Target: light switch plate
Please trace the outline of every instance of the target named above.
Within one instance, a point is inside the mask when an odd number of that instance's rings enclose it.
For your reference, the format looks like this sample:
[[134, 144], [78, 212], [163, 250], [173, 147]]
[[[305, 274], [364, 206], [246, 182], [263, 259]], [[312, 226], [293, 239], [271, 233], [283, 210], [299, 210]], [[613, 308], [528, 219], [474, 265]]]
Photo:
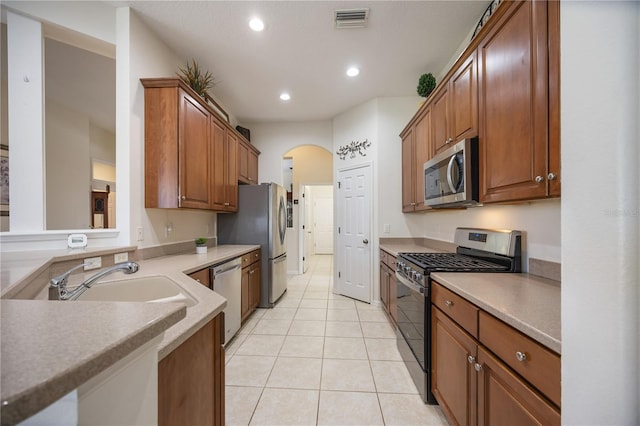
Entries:
[[86, 271], [101, 268], [102, 266], [101, 257], [95, 257], [93, 258], [85, 258], [84, 261], [85, 264], [84, 269]]
[[114, 254], [114, 263], [119, 263], [128, 261], [128, 253], [126, 252], [122, 253], [120, 253]]

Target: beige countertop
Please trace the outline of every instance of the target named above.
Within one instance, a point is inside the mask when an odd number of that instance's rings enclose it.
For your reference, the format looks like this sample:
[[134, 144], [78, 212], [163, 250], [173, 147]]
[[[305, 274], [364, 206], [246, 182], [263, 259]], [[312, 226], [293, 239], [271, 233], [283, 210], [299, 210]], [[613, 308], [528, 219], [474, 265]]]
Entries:
[[561, 325], [560, 286], [558, 282], [529, 274], [493, 273], [433, 273], [431, 278], [501, 320], [557, 353], [561, 354]]
[[[560, 282], [525, 273], [514, 274], [494, 273], [435, 273], [430, 276], [446, 287], [550, 349], [561, 354]], [[380, 248], [395, 256], [402, 252], [441, 252], [448, 251], [446, 246], [440, 245], [437, 250], [420, 239], [398, 239], [380, 242]]]
[[1, 384], [2, 424], [14, 424], [29, 417], [78, 387], [184, 318], [186, 310], [182, 304], [157, 304], [97, 302], [66, 302], [31, 300], [2, 300], [0, 304], [1, 320]]
[[[179, 284], [198, 303], [185, 309], [181, 303], [152, 304], [140, 302], [94, 302], [82, 301], [64, 302], [41, 300], [2, 300], [2, 401], [8, 400], [12, 406], [30, 408], [26, 401], [33, 399], [42, 409], [144, 343], [139, 341], [140, 336], [151, 338], [165, 331], [164, 337], [159, 346], [158, 359], [162, 359], [223, 310], [226, 305], [226, 299], [185, 275], [243, 255], [259, 247], [258, 245], [223, 245], [209, 248], [207, 254], [188, 253], [158, 257], [137, 262], [140, 266], [138, 272], [127, 278], [162, 275]], [[74, 253], [63, 252], [17, 253], [3, 254], [2, 278], [12, 279], [9, 284], [21, 283], [42, 272], [54, 262], [84, 258], [90, 252]], [[71, 275], [70, 287], [96, 272], [89, 271], [84, 274]], [[105, 282], [122, 279], [124, 275], [118, 271], [99, 282]], [[67, 340], [71, 335], [76, 346], [68, 344]], [[61, 370], [49, 371], [56, 363]], [[17, 413], [24, 413], [25, 408], [17, 408]], [[21, 352], [29, 353], [26, 357], [19, 357]], [[5, 407], [3, 407], [3, 423], [5, 418]], [[130, 349], [127, 353], [117, 349]], [[101, 249], [90, 253], [100, 254]], [[150, 329], [156, 333], [150, 337]], [[28, 412], [34, 414], [37, 410]]]

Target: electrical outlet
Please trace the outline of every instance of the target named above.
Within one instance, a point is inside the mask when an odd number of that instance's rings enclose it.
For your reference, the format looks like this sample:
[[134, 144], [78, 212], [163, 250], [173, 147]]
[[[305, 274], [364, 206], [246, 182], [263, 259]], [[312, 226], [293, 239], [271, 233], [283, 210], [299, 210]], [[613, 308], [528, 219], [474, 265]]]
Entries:
[[120, 253], [114, 254], [114, 263], [119, 263], [128, 261], [128, 253], [126, 252], [122, 253]]
[[102, 261], [101, 257], [95, 257], [93, 258], [86, 258], [82, 261], [87, 265], [84, 266], [84, 270], [86, 271], [101, 268], [102, 266]]
[[144, 240], [144, 236], [143, 227], [137, 227], [137, 241], [142, 241]]
[[390, 224], [384, 224], [384, 231], [382, 231], [386, 234], [390, 233]]

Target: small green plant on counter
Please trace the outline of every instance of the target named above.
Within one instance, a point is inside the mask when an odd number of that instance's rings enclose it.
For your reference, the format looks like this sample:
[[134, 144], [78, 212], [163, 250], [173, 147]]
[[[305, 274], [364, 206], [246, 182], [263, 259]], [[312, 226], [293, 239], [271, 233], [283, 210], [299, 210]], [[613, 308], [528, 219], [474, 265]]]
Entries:
[[206, 245], [207, 241], [207, 238], [199, 237], [200, 238], [196, 238], [195, 241], [196, 246], [202, 246]]
[[417, 88], [417, 94], [422, 97], [428, 97], [436, 86], [436, 78], [430, 73], [421, 75]]
[[194, 58], [192, 62], [187, 64], [186, 68], [179, 68], [180, 73], [176, 73], [187, 85], [203, 98], [206, 99], [208, 95], [207, 91], [215, 85], [214, 77], [208, 70], [203, 74]]

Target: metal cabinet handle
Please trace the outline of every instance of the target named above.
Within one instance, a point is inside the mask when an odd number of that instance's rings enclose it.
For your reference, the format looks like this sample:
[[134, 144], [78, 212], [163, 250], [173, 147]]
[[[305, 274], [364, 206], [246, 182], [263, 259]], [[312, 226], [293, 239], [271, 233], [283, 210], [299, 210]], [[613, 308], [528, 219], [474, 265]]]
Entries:
[[536, 176], [535, 181], [536, 183], [540, 183], [544, 181], [544, 177], [542, 176]]
[[547, 179], [550, 181], [556, 180], [557, 176], [555, 173], [551, 172], [549, 174], [548, 172]]
[[409, 204], [412, 206], [415, 206], [416, 204], [417, 203], [413, 202]]
[[474, 364], [476, 360], [474, 356], [470, 355], [469, 355], [467, 359], [468, 363], [470, 364]]
[[446, 306], [450, 307], [454, 305], [454, 303], [452, 301], [448, 300], [446, 300], [445, 303]]
[[478, 363], [477, 362], [474, 366], [474, 369], [478, 372], [480, 372], [482, 369], [482, 365]]
[[521, 351], [517, 351], [515, 354], [518, 361], [522, 362], [526, 360], [527, 358], [526, 353], [520, 352]]

